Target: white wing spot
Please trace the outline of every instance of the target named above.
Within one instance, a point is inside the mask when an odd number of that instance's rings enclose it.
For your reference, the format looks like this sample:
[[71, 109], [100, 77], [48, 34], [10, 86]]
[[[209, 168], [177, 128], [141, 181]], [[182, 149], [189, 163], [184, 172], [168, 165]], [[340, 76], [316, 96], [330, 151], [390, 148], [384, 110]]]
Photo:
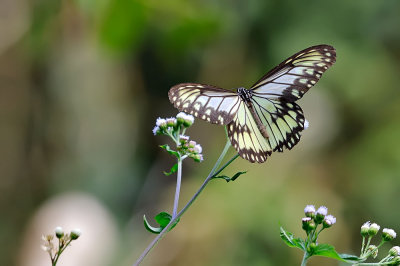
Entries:
[[[331, 55], [332, 54], [328, 52], [324, 54], [327, 56], [330, 57]], [[325, 48], [324, 50], [326, 50]]]
[[315, 84], [317, 82], [314, 80], [309, 81], [312, 83], [310, 84]]
[[299, 82], [303, 84], [306, 84], [307, 83], [307, 79], [300, 79]]

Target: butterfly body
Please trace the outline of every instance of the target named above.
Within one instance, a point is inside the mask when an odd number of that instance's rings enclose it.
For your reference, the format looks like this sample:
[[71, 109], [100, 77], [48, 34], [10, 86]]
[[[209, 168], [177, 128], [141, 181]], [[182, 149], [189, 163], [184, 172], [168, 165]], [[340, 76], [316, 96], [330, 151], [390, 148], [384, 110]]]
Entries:
[[234, 91], [228, 90], [210, 85], [193, 83], [184, 83], [173, 86], [169, 92], [169, 98], [176, 108], [213, 124], [226, 125], [230, 141], [241, 157], [252, 162], [263, 163], [273, 151], [283, 152], [283, 148], [290, 149], [297, 144], [300, 139], [300, 133], [304, 128], [305, 119], [301, 108], [296, 102], [319, 80], [322, 75], [336, 60], [336, 50], [330, 45], [319, 45], [307, 48], [295, 54], [267, 73], [249, 89], [241, 87]]

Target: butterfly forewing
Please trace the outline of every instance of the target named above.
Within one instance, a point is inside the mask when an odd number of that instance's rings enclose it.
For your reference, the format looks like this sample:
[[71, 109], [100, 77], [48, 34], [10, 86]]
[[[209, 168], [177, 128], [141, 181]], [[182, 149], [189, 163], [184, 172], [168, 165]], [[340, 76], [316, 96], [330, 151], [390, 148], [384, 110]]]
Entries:
[[237, 93], [210, 85], [191, 83], [182, 83], [184, 84], [179, 84], [172, 87], [169, 92], [169, 98], [176, 108], [199, 118], [215, 124], [225, 125], [231, 122], [237, 111], [240, 103], [240, 99], [237, 94]]
[[283, 99], [292, 102], [301, 98], [321, 77], [326, 70], [336, 62], [336, 51], [332, 46], [326, 45], [319, 45], [317, 46], [310, 47], [295, 54], [270, 71], [252, 86], [251, 89], [256, 94], [270, 98]]
[[256, 162], [261, 163], [266, 161], [267, 157], [271, 154], [272, 150], [266, 138], [262, 134], [258, 128], [258, 126], [250, 110], [243, 101], [241, 103], [239, 109], [231, 123], [227, 124], [228, 135], [233, 146], [238, 152], [241, 157], [251, 162]]

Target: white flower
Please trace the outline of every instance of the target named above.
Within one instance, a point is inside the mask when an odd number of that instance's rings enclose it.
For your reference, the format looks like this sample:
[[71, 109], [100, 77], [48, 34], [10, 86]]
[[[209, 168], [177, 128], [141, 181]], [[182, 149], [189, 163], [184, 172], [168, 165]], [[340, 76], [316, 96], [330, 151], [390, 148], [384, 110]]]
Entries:
[[323, 215], [321, 216], [326, 216], [328, 211], [328, 208], [324, 206], [320, 206], [316, 212], [316, 214]]
[[189, 140], [189, 136], [184, 135], [180, 135], [179, 138], [181, 142], [187, 142]]
[[55, 233], [57, 238], [60, 238], [64, 236], [64, 232], [62, 227], [56, 227], [55, 229]]
[[384, 228], [382, 232], [383, 232], [382, 236], [384, 239], [384, 240], [388, 241], [393, 240], [397, 236], [396, 232], [392, 229]]
[[73, 229], [70, 234], [70, 236], [72, 240], [75, 240], [79, 238], [81, 234], [81, 230], [77, 228], [75, 229]]
[[369, 228], [368, 230], [368, 234], [371, 236], [373, 236], [377, 234], [380, 228], [380, 226], [378, 224], [374, 223], [372, 223]]
[[304, 208], [304, 212], [307, 214], [308, 213], [315, 213], [316, 209], [315, 211], [315, 206], [313, 205], [308, 205]]
[[368, 230], [369, 229], [371, 225], [370, 221], [365, 222], [361, 227], [361, 230]]
[[304, 125], [304, 130], [308, 129], [309, 125], [309, 121], [306, 119], [305, 118]]
[[157, 131], [158, 133], [160, 129], [159, 126], [155, 126], [152, 131], [154, 135], [157, 135]]
[[331, 226], [336, 223], [336, 218], [332, 215], [327, 215], [326, 217], [325, 215], [324, 222], [327, 224], [325, 225]]
[[168, 118], [167, 117], [166, 122], [167, 126], [170, 127], [176, 126], [177, 120], [176, 118], [172, 117]]
[[200, 144], [196, 144], [194, 148], [194, 151], [197, 153], [201, 153], [202, 152], [202, 148]]
[[161, 117], [157, 118], [156, 122], [156, 126], [161, 127], [166, 126], [167, 122], [166, 119], [160, 118]]
[[182, 112], [181, 112], [177, 114], [176, 118], [179, 119], [177, 118], [185, 119], [186, 117], [186, 113]]
[[188, 114], [186, 114], [185, 120], [189, 122], [191, 124], [195, 123], [194, 122], [194, 117], [192, 115]]
[[301, 219], [303, 220], [302, 221], [303, 223], [310, 222], [312, 218], [310, 217], [305, 217]]
[[400, 247], [398, 246], [394, 246], [389, 250], [389, 254], [394, 257], [399, 256], [400, 256]]
[[369, 228], [371, 230], [372, 229], [378, 231], [380, 230], [380, 226], [378, 224], [374, 223], [372, 223]]

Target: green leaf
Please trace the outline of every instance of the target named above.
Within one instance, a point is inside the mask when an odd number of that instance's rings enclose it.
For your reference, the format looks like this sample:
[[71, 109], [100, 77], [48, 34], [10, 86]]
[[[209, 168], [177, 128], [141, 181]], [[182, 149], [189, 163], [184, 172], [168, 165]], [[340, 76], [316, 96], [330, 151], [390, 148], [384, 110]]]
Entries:
[[[157, 214], [154, 219], [160, 226], [161, 227], [154, 227], [149, 224], [144, 214], [144, 217], [143, 215], [144, 221], [144, 225], [146, 229], [150, 232], [155, 234], [159, 234], [170, 222], [172, 220], [172, 216], [169, 214], [165, 212], [160, 212], [162, 213]], [[168, 231], [172, 230], [180, 220], [181, 219], [177, 219], [171, 226]]]
[[168, 225], [172, 218], [173, 217], [169, 214], [165, 212], [162, 212], [155, 216], [155, 217], [156, 222], [163, 228], [164, 228]]
[[359, 262], [363, 260], [358, 257], [359, 256], [349, 254], [339, 253], [337, 254], [344, 260], [348, 262]]
[[295, 238], [293, 234], [291, 232], [285, 231], [281, 226], [280, 228], [280, 236], [283, 241], [290, 247], [295, 247], [300, 249], [304, 251], [306, 251], [305, 244], [303, 240], [299, 238]]
[[172, 150], [169, 146], [170, 145], [164, 144], [166, 145], [160, 145], [160, 147], [166, 150], [169, 154], [173, 155], [177, 158], [180, 159], [180, 154], [176, 151]]
[[169, 172], [164, 172], [166, 171], [162, 172], [167, 176], [168, 176], [176, 172], [177, 172], [178, 166], [178, 164], [174, 164], [170, 170]]
[[219, 178], [223, 179], [227, 182], [234, 181], [241, 175], [247, 173], [247, 171], [242, 171], [244, 172], [238, 172], [234, 175], [231, 177], [224, 175], [212, 177], [215, 178]]
[[144, 221], [144, 225], [146, 229], [150, 232], [156, 234], [158, 234], [164, 229], [160, 227], [159, 228], [153, 227], [149, 224], [147, 220], [145, 214], [143, 217]]
[[354, 263], [355, 262], [360, 261], [360, 260], [357, 256], [346, 254], [338, 254], [333, 246], [332, 246], [328, 244], [318, 244], [313, 250], [313, 251], [312, 255], [321, 256], [330, 258], [346, 262]]

